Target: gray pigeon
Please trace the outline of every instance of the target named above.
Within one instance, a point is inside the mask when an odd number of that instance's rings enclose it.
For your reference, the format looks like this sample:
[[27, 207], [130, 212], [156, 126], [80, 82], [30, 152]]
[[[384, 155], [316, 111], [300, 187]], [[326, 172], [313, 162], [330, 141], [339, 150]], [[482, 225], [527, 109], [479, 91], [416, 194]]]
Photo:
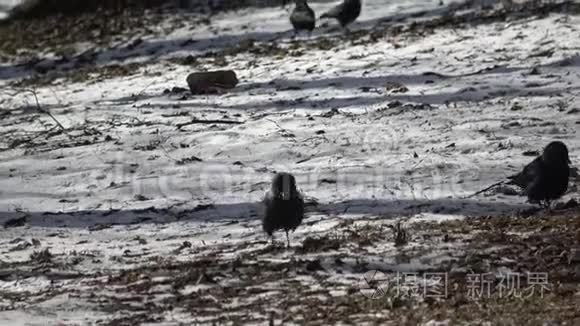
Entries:
[[301, 31], [306, 30], [311, 33], [315, 26], [315, 16], [314, 12], [308, 5], [306, 0], [295, 0], [295, 7], [290, 16], [290, 21], [294, 29], [295, 35]]
[[287, 246], [290, 247], [289, 236], [289, 230], [293, 231], [301, 224], [304, 214], [304, 202], [302, 196], [297, 189], [295, 177], [289, 173], [278, 173], [273, 177], [271, 188], [264, 198], [265, 210], [264, 216], [262, 222], [263, 229], [271, 238], [274, 231], [283, 229], [286, 232]]
[[568, 150], [565, 144], [559, 141], [555, 141], [548, 144], [541, 155], [524, 167], [523, 171], [515, 175], [508, 177], [509, 183], [517, 186], [523, 189], [530, 202], [539, 203], [541, 206], [550, 207], [551, 201], [559, 198], [567, 192], [570, 172], [569, 166], [570, 162]]
[[327, 12], [322, 14], [320, 18], [333, 18], [337, 19], [343, 28], [356, 20], [360, 14], [361, 10], [361, 0], [344, 0], [344, 2], [338, 5]]

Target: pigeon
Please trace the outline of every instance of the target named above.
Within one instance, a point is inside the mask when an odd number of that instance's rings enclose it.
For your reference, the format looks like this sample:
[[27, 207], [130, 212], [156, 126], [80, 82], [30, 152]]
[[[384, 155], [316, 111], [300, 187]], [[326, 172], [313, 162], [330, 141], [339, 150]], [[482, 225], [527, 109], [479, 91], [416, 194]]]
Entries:
[[508, 184], [513, 184], [523, 189], [530, 202], [538, 203], [542, 206], [549, 208], [552, 200], [558, 199], [567, 191], [569, 180], [570, 171], [569, 166], [570, 162], [568, 150], [565, 144], [559, 141], [555, 141], [548, 144], [541, 155], [524, 167], [523, 171], [515, 175], [508, 177], [509, 181]]
[[315, 16], [314, 12], [308, 5], [306, 0], [295, 0], [295, 7], [290, 16], [290, 21], [294, 29], [295, 35], [301, 31], [306, 29], [310, 34], [315, 27]]
[[322, 14], [320, 18], [333, 18], [337, 19], [343, 28], [356, 20], [360, 14], [361, 10], [361, 0], [344, 0], [344, 2], [338, 5], [327, 12]]
[[290, 230], [294, 231], [301, 223], [304, 215], [304, 201], [302, 196], [296, 187], [296, 181], [294, 176], [289, 173], [278, 173], [273, 177], [271, 188], [264, 198], [265, 212], [262, 222], [263, 230], [273, 239], [272, 235], [274, 231], [283, 229], [286, 233], [287, 247], [290, 247], [289, 234]]

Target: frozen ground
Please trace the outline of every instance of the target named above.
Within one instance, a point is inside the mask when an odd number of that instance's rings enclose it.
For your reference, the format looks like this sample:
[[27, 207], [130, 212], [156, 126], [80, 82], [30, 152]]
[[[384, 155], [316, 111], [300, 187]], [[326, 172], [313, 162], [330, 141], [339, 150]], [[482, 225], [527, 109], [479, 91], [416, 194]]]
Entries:
[[[504, 9], [501, 4], [455, 3], [440, 5], [438, 1], [364, 1], [363, 14], [346, 36], [330, 21], [310, 35], [291, 40], [286, 11], [280, 8], [252, 9], [206, 17], [183, 13], [162, 16], [155, 25], [138, 33], [111, 38], [107, 44], [84, 42], [50, 47], [0, 51], [0, 152], [0, 222], [5, 224], [0, 239], [0, 325], [80, 324], [199, 323], [331, 322], [358, 323], [379, 320], [413, 324], [452, 318], [433, 314], [424, 320], [400, 320], [405, 313], [390, 311], [399, 304], [384, 300], [378, 305], [358, 292], [359, 279], [370, 269], [386, 272], [464, 271], [474, 250], [470, 240], [481, 230], [450, 237], [438, 222], [464, 230], [470, 223], [454, 225], [465, 217], [510, 216], [532, 206], [506, 189], [464, 200], [469, 195], [516, 172], [550, 141], [558, 139], [567, 143], [574, 164], [580, 157], [580, 56], [580, 18], [574, 5], [567, 11], [552, 2], [539, 11], [528, 6]], [[268, 244], [259, 226], [260, 202], [274, 171], [292, 171], [308, 201], [308, 218], [292, 237], [291, 250]], [[231, 92], [219, 95], [194, 96], [180, 90], [189, 71], [226, 68], [235, 70], [241, 83]], [[403, 248], [394, 245], [392, 226], [402, 220], [409, 233]], [[576, 173], [562, 202], [578, 197]], [[313, 9], [320, 14], [333, 3], [312, 3]]]

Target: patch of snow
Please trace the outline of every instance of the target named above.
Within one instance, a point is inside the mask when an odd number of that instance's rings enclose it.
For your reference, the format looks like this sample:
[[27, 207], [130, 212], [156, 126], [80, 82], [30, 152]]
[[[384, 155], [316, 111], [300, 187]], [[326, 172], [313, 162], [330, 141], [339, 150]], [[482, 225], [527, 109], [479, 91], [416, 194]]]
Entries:
[[[421, 253], [418, 258], [408, 259], [394, 245], [390, 231], [385, 231], [385, 238], [362, 251], [347, 244], [334, 251], [296, 254], [305, 237], [339, 234], [343, 221], [352, 220], [354, 225], [388, 226], [401, 219], [407, 224], [423, 221], [445, 221], [477, 215], [501, 214], [528, 207], [523, 197], [498, 194], [467, 199], [463, 198], [518, 171], [532, 158], [521, 153], [540, 149], [552, 139], [561, 139], [568, 145], [573, 163], [580, 159], [579, 117], [557, 109], [578, 107], [579, 77], [577, 46], [579, 17], [554, 14], [528, 21], [495, 22], [458, 29], [436, 29], [433, 34], [406, 38], [388, 37], [372, 44], [345, 42], [330, 50], [308, 50], [301, 56], [274, 57], [243, 54], [227, 57], [228, 67], [237, 71], [241, 83], [229, 94], [190, 97], [180, 100], [162, 92], [175, 86], [185, 87], [185, 77], [193, 68], [170, 63], [169, 59], [239, 43], [242, 39], [275, 40], [289, 44], [287, 13], [276, 8], [250, 9], [213, 16], [211, 26], [179, 28], [168, 35], [144, 37], [145, 46], [123, 63], [142, 62], [139, 74], [97, 81], [57, 84], [36, 89], [39, 100], [67, 129], [98, 131], [97, 142], [73, 147], [60, 146], [53, 138], [34, 149], [18, 148], [3, 151], [0, 160], [0, 223], [26, 216], [26, 226], [2, 229], [0, 241], [0, 260], [5, 264], [27, 262], [34, 251], [48, 247], [57, 261], [74, 262], [73, 271], [104, 274], [90, 279], [104, 283], [107, 276], [168, 258], [182, 263], [210, 255], [227, 263], [259, 251], [261, 263], [284, 263], [296, 259], [319, 260], [324, 272], [292, 276], [293, 280], [313, 291], [326, 290], [333, 296], [346, 296], [344, 288], [325, 288], [314, 275], [323, 275], [337, 286], [355, 286], [362, 276], [360, 265], [390, 273], [424, 271], [453, 258], [453, 253], [462, 250], [460, 245], [433, 244], [430, 248], [420, 239], [412, 239], [405, 249]], [[305, 195], [317, 199], [318, 205], [309, 207], [306, 220], [291, 236], [291, 250], [272, 253], [260, 225], [261, 199], [274, 171], [292, 171]], [[0, 324], [41, 323], [49, 316], [71, 323], [89, 323], [106, 316], [90, 301], [73, 299], [68, 305], [64, 295], [45, 300], [39, 309], [2, 311]], [[437, 0], [396, 2], [367, 0], [354, 31], [369, 28], [387, 18], [393, 22], [425, 9], [441, 15]], [[0, 91], [0, 104], [14, 112], [0, 123], [0, 132], [44, 136], [51, 118], [41, 114], [29, 121], [19, 119], [34, 102], [30, 94], [11, 95]], [[71, 289], [90, 285], [38, 277], [0, 282], [0, 290], [12, 293], [41, 291], [56, 284]], [[212, 322], [212, 318], [175, 310], [161, 315], [170, 323]], [[190, 121], [193, 117], [210, 120], [226, 119], [244, 122], [236, 125], [193, 125], [178, 129], [175, 124]], [[279, 283], [273, 282], [262, 293], [242, 302], [234, 300], [229, 305], [238, 306], [273, 296]], [[179, 293], [187, 296], [216, 289], [215, 284], [186, 285]], [[312, 39], [334, 36], [331, 22], [314, 32]], [[17, 249], [16, 238], [40, 240], [40, 245]], [[110, 285], [102, 292], [125, 300], [131, 295], [112, 292], [124, 287]], [[145, 54], [148, 47], [162, 47], [153, 64]], [[394, 82], [404, 85], [409, 91], [399, 94], [385, 89]], [[331, 2], [312, 4], [317, 13], [330, 8]], [[197, 41], [192, 48], [177, 46], [191, 37]], [[98, 59], [105, 63], [119, 53], [104, 53]], [[177, 161], [194, 156], [202, 160], [177, 165]], [[170, 292], [166, 286], [157, 285], [152, 292]], [[221, 280], [221, 285], [240, 283], [240, 279]], [[334, 259], [344, 254], [340, 270]], [[12, 79], [2, 78], [0, 86], [7, 86]], [[552, 48], [552, 56], [536, 55]], [[169, 297], [156, 293], [156, 301]], [[530, 74], [535, 66], [542, 74]], [[578, 195], [570, 192], [563, 201]], [[143, 285], [143, 279], [130, 285]]]

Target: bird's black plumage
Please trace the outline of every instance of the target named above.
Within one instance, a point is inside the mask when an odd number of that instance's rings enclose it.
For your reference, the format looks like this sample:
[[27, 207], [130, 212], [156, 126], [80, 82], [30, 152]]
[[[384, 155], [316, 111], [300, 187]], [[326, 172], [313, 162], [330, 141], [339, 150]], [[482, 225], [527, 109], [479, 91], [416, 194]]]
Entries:
[[310, 32], [315, 28], [315, 14], [313, 10], [309, 7], [306, 0], [295, 0], [295, 7], [290, 16], [290, 21], [293, 26], [295, 33], [297, 33], [303, 30], [306, 30]]
[[570, 162], [568, 150], [565, 144], [559, 141], [554, 141], [547, 145], [542, 154], [524, 167], [523, 171], [513, 176], [508, 177], [510, 183], [522, 188], [530, 201], [542, 204], [549, 206], [552, 200], [560, 198], [568, 189], [569, 176], [570, 172], [569, 167]]
[[271, 188], [264, 199], [265, 211], [262, 223], [263, 229], [270, 237], [277, 230], [284, 230], [286, 233], [288, 247], [289, 245], [289, 239], [288, 232], [295, 229], [301, 224], [304, 213], [304, 202], [302, 196], [297, 189], [296, 185], [296, 181], [293, 175], [289, 173], [278, 173], [273, 177]]
[[356, 20], [360, 14], [361, 10], [361, 0], [344, 0], [344, 2], [338, 5], [327, 12], [321, 15], [321, 18], [334, 18], [338, 20], [342, 27], [345, 27]]

